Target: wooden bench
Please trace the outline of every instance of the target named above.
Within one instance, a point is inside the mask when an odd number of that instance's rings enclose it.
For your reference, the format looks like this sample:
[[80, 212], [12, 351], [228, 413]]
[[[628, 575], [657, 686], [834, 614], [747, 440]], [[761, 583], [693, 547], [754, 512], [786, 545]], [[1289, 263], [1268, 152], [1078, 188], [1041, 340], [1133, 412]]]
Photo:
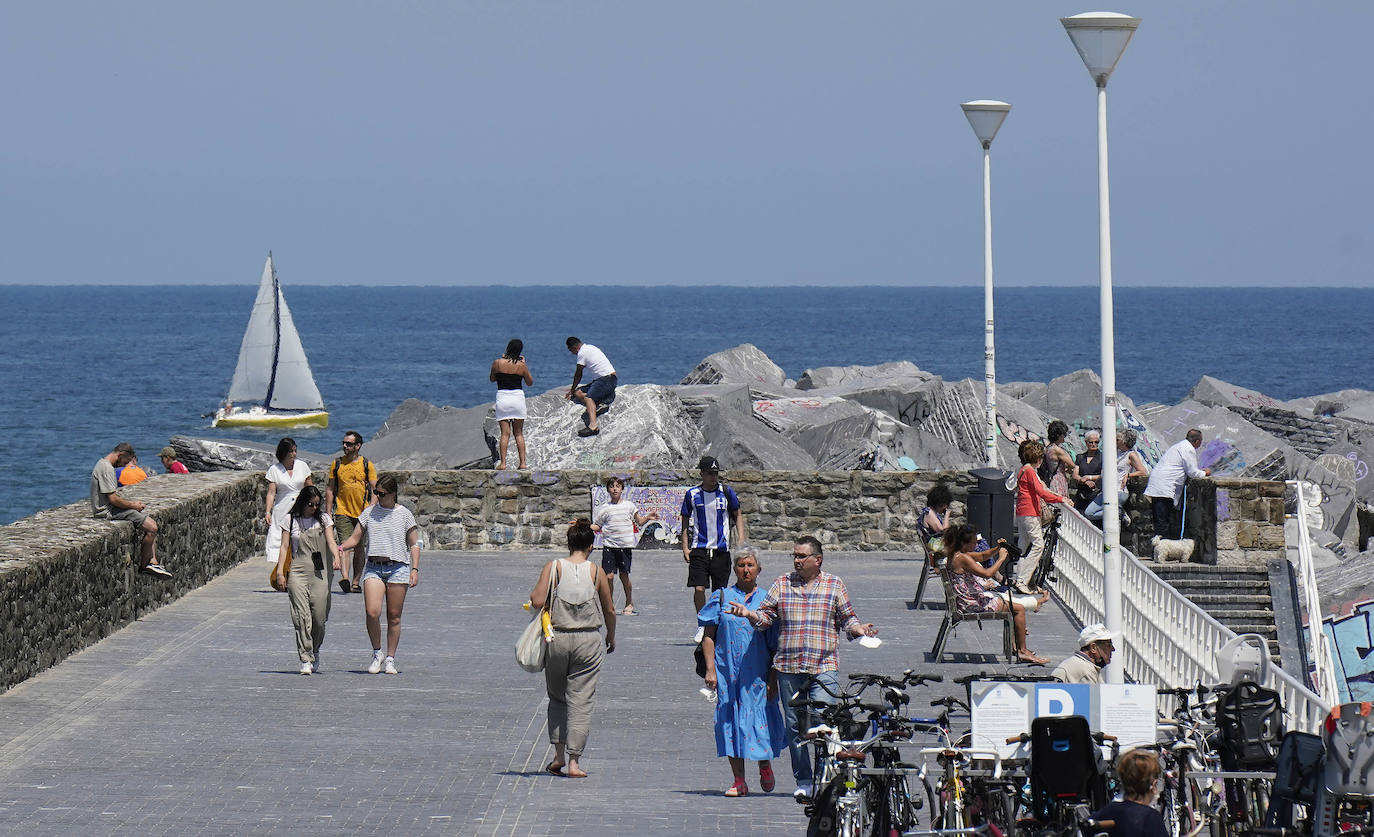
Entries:
[[1014, 615], [1010, 610], [970, 613], [960, 612], [948, 566], [943, 566], [938, 571], [945, 593], [946, 610], [943, 621], [937, 633], [931, 656], [933, 662], [941, 662], [946, 642], [960, 623], [967, 622], [976, 622], [981, 632], [983, 621], [1001, 621], [1003, 630], [1003, 652], [1009, 662], [1016, 662], [1016, 652], [1013, 620]]
[[924, 594], [929, 577], [938, 574], [945, 561], [944, 556], [937, 556], [931, 549], [928, 543], [922, 538], [920, 542], [923, 554], [915, 596], [911, 604], [913, 608], [919, 609], [923, 603]]

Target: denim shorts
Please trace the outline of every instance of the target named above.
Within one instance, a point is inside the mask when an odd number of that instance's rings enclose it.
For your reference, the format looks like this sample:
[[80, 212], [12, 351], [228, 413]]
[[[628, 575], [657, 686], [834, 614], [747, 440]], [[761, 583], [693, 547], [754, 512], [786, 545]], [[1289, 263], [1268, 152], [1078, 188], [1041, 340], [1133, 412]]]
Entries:
[[605, 403], [613, 397], [617, 384], [617, 377], [615, 373], [594, 379], [585, 389], [587, 397], [591, 398], [593, 402], [598, 404]]
[[409, 584], [411, 572], [411, 564], [400, 562], [377, 562], [369, 558], [366, 563], [362, 579], [364, 583], [369, 578], [376, 578], [388, 584]]

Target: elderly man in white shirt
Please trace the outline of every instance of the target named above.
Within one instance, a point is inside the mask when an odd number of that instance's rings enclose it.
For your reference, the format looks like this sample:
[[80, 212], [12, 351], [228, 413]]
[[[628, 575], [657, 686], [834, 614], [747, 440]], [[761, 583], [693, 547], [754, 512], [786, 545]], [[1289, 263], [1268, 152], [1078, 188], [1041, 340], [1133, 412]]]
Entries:
[[1179, 505], [1187, 477], [1198, 478], [1211, 475], [1210, 469], [1199, 468], [1196, 451], [1202, 445], [1202, 432], [1195, 428], [1188, 430], [1184, 439], [1167, 450], [1152, 471], [1144, 494], [1151, 500], [1154, 532], [1160, 538], [1170, 538], [1169, 523], [1174, 508]]

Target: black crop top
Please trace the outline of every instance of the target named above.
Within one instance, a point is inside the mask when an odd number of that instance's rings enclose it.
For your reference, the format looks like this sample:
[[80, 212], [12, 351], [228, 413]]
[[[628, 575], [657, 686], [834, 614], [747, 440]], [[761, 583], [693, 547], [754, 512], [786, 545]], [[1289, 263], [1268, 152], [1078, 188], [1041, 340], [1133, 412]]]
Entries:
[[496, 372], [496, 381], [498, 390], [517, 390], [522, 389], [523, 378], [520, 374]]

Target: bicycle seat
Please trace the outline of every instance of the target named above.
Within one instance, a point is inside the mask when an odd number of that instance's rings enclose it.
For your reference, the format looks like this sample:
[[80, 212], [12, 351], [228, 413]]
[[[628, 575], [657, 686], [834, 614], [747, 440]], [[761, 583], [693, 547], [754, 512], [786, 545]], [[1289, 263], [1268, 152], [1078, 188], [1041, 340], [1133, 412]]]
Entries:
[[836, 759], [842, 761], [849, 761], [863, 763], [866, 759], [866, 755], [863, 751], [845, 749], [838, 751], [835, 755]]

